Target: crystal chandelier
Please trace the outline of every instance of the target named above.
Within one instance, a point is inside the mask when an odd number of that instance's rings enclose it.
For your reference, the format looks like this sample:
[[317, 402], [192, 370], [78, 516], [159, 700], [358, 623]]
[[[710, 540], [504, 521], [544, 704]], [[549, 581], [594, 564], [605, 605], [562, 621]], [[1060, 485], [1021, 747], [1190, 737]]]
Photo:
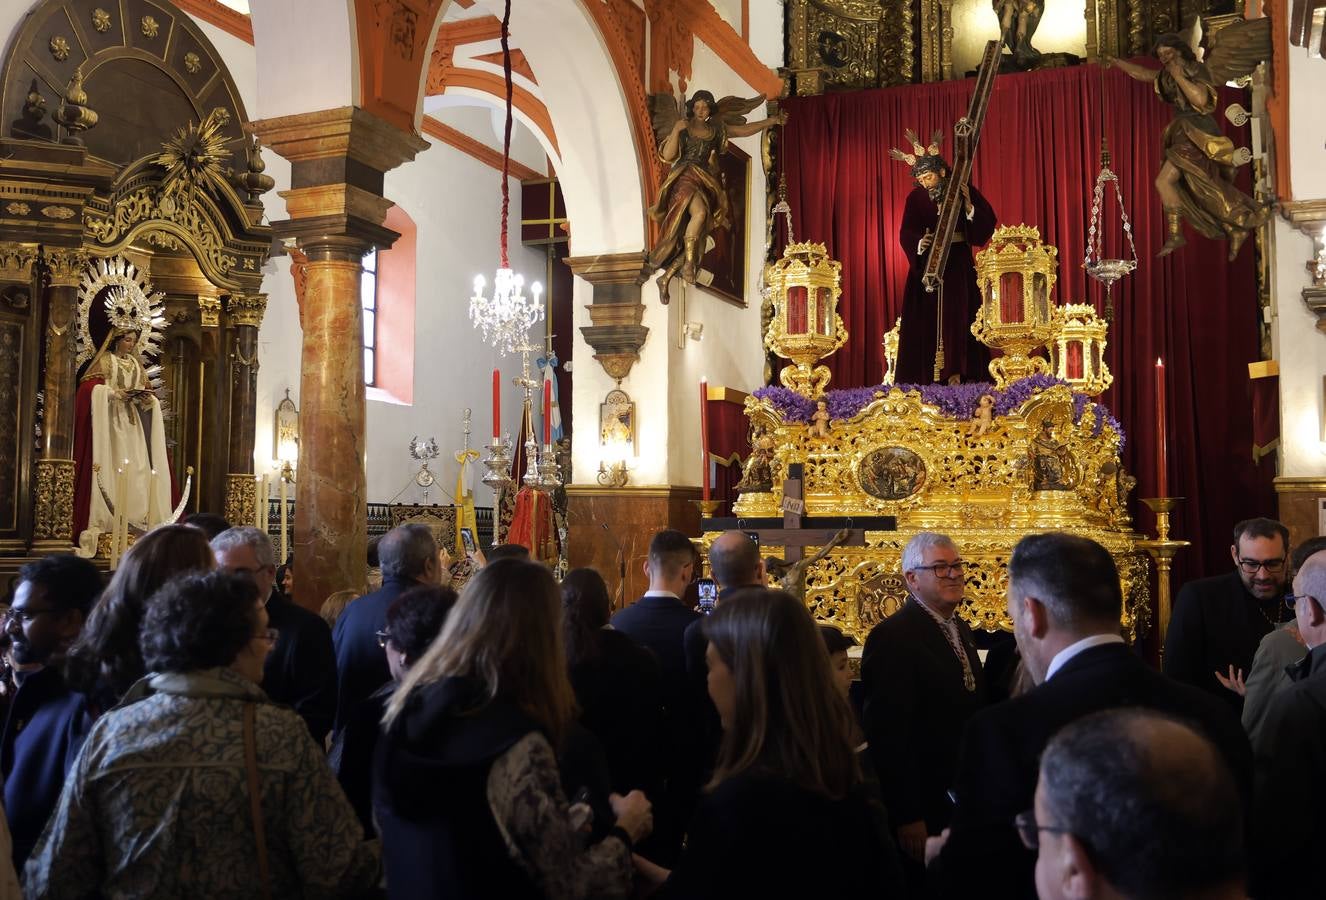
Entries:
[[503, 353], [514, 353], [524, 344], [527, 331], [545, 315], [541, 299], [542, 287], [537, 281], [530, 286], [530, 297], [524, 295], [524, 278], [509, 268], [504, 257], [503, 266], [496, 271], [491, 297], [485, 295], [486, 282], [483, 275], [476, 275], [474, 281], [474, 293], [470, 300], [469, 314], [472, 322], [482, 335], [484, 340]]
[[501, 26], [501, 42], [505, 83], [505, 119], [501, 184], [502, 197], [499, 235], [500, 265], [495, 274], [492, 297], [485, 296], [485, 279], [481, 274], [474, 278], [474, 293], [470, 300], [470, 318], [485, 340], [504, 353], [514, 353], [527, 343], [526, 332], [545, 315], [541, 299], [542, 287], [536, 282], [530, 285], [530, 298], [524, 296], [524, 278], [511, 269], [508, 254], [510, 151], [513, 116], [512, 109], [513, 87], [509, 34], [511, 3], [507, 0]]

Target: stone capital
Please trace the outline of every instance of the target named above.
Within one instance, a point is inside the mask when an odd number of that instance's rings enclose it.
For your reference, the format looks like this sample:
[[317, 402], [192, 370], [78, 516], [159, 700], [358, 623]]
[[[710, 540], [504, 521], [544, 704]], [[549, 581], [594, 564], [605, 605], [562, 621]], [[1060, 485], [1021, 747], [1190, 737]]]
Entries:
[[50, 275], [52, 287], [78, 287], [88, 262], [88, 253], [82, 248], [47, 247], [44, 251], [43, 261]]
[[[256, 121], [249, 126], [262, 140], [264, 144], [291, 162], [295, 169], [292, 173], [292, 184], [299, 186], [301, 179], [297, 173], [307, 176], [326, 169], [301, 165], [346, 158], [381, 174], [411, 160], [430, 144], [415, 133], [404, 131], [376, 116], [357, 107], [342, 107]], [[328, 184], [331, 179], [319, 179]]]
[[256, 328], [261, 325], [268, 299], [266, 294], [256, 293], [254, 294], [233, 294], [229, 295], [226, 307], [232, 324], [239, 326], [248, 326]]
[[220, 322], [221, 302], [219, 296], [209, 293], [198, 295], [199, 321], [201, 327], [219, 327]]
[[592, 324], [580, 329], [585, 340], [594, 350], [594, 357], [608, 375], [619, 382], [626, 377], [638, 358], [650, 330], [642, 324], [645, 308], [641, 300], [641, 276], [645, 263], [645, 253], [641, 252], [590, 255], [567, 258], [566, 262], [575, 274], [593, 285], [593, 302], [586, 307]]

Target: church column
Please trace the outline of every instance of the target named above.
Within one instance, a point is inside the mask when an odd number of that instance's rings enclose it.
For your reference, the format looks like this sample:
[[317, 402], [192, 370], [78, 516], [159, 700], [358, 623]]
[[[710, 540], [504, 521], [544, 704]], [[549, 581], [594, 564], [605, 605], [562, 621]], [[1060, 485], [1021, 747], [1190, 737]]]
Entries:
[[226, 308], [231, 328], [228, 356], [230, 380], [228, 470], [232, 477], [239, 474], [251, 474], [256, 472], [254, 454], [258, 362], [257, 338], [267, 301], [266, 294], [230, 294]]
[[429, 145], [416, 135], [399, 130], [363, 110], [347, 107], [254, 122], [253, 127], [267, 145], [292, 163], [291, 190], [282, 192], [290, 219], [272, 224], [279, 236], [294, 239], [308, 260], [302, 317], [303, 336], [300, 397], [300, 450], [297, 473], [294, 548], [297, 563], [296, 601], [314, 610], [335, 590], [364, 588], [366, 577], [365, 397], [360, 292], [361, 258], [372, 247], [389, 248], [398, 236], [381, 225], [392, 203], [382, 197], [383, 173], [409, 160]]
[[46, 307], [45, 360], [43, 387], [44, 401], [40, 459], [36, 463], [35, 505], [33, 527], [33, 553], [69, 552], [73, 542], [72, 525], [75, 466], [73, 457], [74, 408], [76, 393], [76, 331], [78, 286], [87, 263], [87, 253], [80, 248], [46, 248], [43, 260], [49, 283], [45, 290]]

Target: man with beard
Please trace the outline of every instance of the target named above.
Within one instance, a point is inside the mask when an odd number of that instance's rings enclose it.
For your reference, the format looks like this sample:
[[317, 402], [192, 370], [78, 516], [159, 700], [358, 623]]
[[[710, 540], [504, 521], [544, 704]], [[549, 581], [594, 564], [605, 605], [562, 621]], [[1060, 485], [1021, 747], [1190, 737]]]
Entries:
[[1230, 550], [1235, 568], [1230, 573], [1187, 583], [1179, 593], [1167, 631], [1162, 668], [1167, 675], [1206, 690], [1230, 705], [1236, 714], [1242, 713], [1243, 697], [1235, 688], [1251, 669], [1259, 642], [1282, 622], [1292, 619], [1292, 613], [1283, 602], [1288, 572], [1288, 530], [1282, 523], [1264, 517], [1240, 522], [1235, 526]]
[[[989, 350], [975, 339], [970, 329], [982, 303], [971, 248], [989, 242], [997, 223], [992, 206], [973, 186], [963, 184], [960, 195], [962, 206], [940, 285], [934, 293], [926, 290], [922, 281], [950, 171], [947, 162], [938, 154], [942, 133], [936, 132], [928, 146], [920, 145], [913, 131], [906, 132], [913, 145], [912, 154], [893, 149], [890, 156], [909, 165], [917, 187], [908, 195], [898, 238], [910, 265], [904, 295], [897, 364], [896, 384], [975, 382], [988, 380]], [[943, 360], [936, 375], [937, 329], [943, 329]], [[942, 294], [942, 323], [939, 318]]]
[[91, 723], [83, 696], [67, 688], [58, 662], [78, 635], [103, 586], [100, 574], [92, 562], [70, 555], [55, 555], [26, 564], [20, 570], [13, 602], [4, 619], [19, 686], [8, 713], [0, 743], [0, 772], [4, 780], [4, 805], [13, 841], [13, 861], [20, 873], [60, 795], [66, 774], [78, 754]]

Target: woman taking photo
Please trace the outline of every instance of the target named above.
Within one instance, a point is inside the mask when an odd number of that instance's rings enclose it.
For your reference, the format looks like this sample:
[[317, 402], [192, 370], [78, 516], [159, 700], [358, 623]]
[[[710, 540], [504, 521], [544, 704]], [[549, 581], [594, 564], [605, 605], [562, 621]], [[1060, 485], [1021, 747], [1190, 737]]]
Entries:
[[104, 715], [93, 728], [65, 784], [59, 804], [26, 868], [27, 897], [213, 898], [355, 897], [375, 887], [380, 867], [375, 847], [364, 842], [362, 829], [302, 719], [294, 711], [270, 702], [259, 686], [265, 659], [275, 640], [253, 581], [245, 575], [216, 572], [184, 576], [169, 583], [149, 600], [141, 626], [143, 660], [156, 674], [134, 686], [121, 707]]
[[[658, 896], [685, 898], [852, 896], [885, 897], [902, 895], [887, 864], [888, 859], [862, 785], [851, 739], [851, 713], [833, 678], [823, 638], [804, 605], [788, 593], [756, 588], [733, 593], [705, 622], [709, 694], [717, 709], [724, 731], [714, 774], [688, 830], [687, 845], [676, 868], [670, 872], [641, 859], [638, 864], [646, 879], [664, 882]], [[824, 847], [833, 847], [834, 864], [824, 862]]]
[[547, 567], [526, 561], [503, 559], [488, 564], [469, 581], [431, 648], [409, 669], [387, 708], [374, 764], [374, 808], [383, 841], [388, 893], [393, 898], [565, 898], [630, 896], [632, 885], [631, 846], [651, 829], [649, 805], [640, 791], [610, 798], [617, 822], [604, 840], [586, 847], [572, 810], [560, 786], [555, 751], [574, 714], [574, 697], [568, 680], [561, 635], [561, 594]]

